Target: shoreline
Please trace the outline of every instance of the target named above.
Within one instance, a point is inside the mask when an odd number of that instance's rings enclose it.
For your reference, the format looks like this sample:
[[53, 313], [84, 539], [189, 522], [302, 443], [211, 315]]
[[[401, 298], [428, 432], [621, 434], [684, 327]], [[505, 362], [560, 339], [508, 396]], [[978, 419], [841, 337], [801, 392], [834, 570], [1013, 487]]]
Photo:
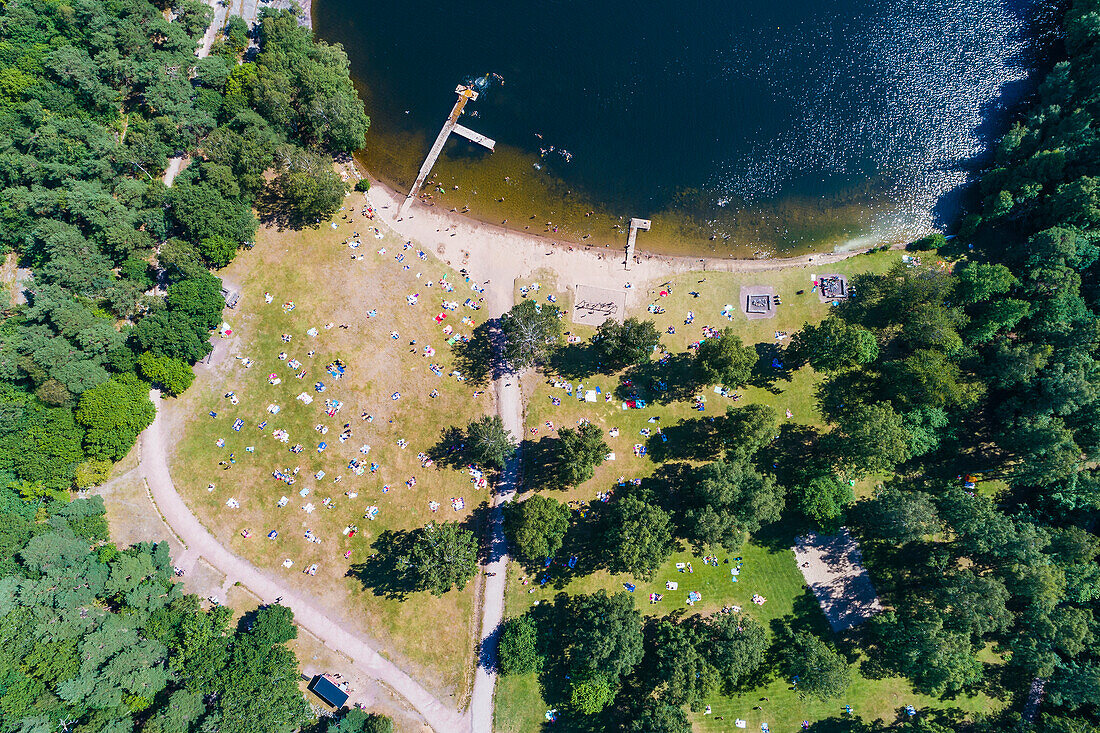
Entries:
[[[570, 289], [583, 285], [627, 292], [628, 307], [642, 304], [648, 296], [642, 285], [687, 272], [759, 272], [796, 267], [825, 266], [867, 253], [873, 248], [838, 252], [814, 253], [782, 258], [741, 259], [666, 255], [641, 252], [636, 254], [630, 269], [626, 269], [625, 236], [621, 247], [580, 246], [487, 223], [417, 201], [412, 204], [405, 217], [398, 219], [397, 212], [405, 196], [369, 174], [363, 174], [356, 164], [355, 169], [372, 184], [364, 199], [375, 208], [377, 218], [405, 239], [417, 242], [456, 269], [469, 268], [476, 279], [513, 281], [545, 268], [555, 272], [561, 285]], [[901, 250], [905, 245], [895, 244], [888, 249]]]

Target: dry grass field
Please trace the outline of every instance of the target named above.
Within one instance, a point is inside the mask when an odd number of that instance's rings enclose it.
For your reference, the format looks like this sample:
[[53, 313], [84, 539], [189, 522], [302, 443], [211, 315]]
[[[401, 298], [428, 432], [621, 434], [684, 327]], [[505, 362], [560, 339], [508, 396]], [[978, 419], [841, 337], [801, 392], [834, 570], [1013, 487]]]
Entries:
[[[474, 584], [439, 598], [421, 592], [399, 600], [386, 590], [386, 580], [356, 572], [377, 550], [374, 543], [385, 530], [409, 530], [433, 521], [465, 521], [488, 496], [466, 472], [424, 465], [418, 456], [433, 447], [443, 427], [461, 424], [492, 409], [490, 398], [453, 374], [448, 336], [470, 333], [481, 312], [461, 304], [475, 294], [460, 275], [389, 235], [379, 239], [360, 212], [343, 212], [336, 217], [339, 226], [300, 231], [261, 230], [256, 245], [219, 274], [242, 294], [237, 308], [224, 314], [232, 331], [185, 395], [167, 405], [178, 438], [171, 466], [175, 484], [208, 529], [233, 550], [290, 585], [313, 593], [333, 616], [378, 640], [381, 648], [439, 694], [461, 697], [468, 691], [474, 650]], [[345, 370], [338, 380], [326, 368], [339, 361]], [[339, 400], [340, 410], [329, 416], [325, 400]], [[292, 485], [276, 478], [274, 472], [293, 477]], [[462, 499], [465, 508], [453, 510], [452, 499]], [[355, 231], [362, 246], [349, 247]], [[443, 302], [460, 304], [453, 310], [444, 309]], [[316, 565], [316, 575], [303, 572]]]

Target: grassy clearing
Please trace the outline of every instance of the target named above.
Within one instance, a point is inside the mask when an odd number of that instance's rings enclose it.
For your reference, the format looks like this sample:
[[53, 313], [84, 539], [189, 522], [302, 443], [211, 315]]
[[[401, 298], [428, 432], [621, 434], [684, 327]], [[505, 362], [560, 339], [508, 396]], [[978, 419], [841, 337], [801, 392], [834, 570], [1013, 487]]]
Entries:
[[[255, 249], [242, 253], [222, 275], [242, 290], [240, 305], [225, 316], [233, 331], [226, 357], [202, 370], [192, 389], [168, 408], [180, 435], [171, 466], [176, 484], [200, 519], [224, 544], [288, 584], [318, 597], [331, 615], [379, 640], [387, 654], [412, 668], [427, 686], [462, 697], [468, 688], [473, 651], [474, 587], [439, 598], [417, 593], [403, 601], [375, 593], [373, 579], [358, 579], [354, 569], [377, 550], [372, 544], [384, 530], [408, 530], [433, 521], [466, 520], [487, 497], [463, 472], [424, 466], [417, 455], [434, 445], [442, 428], [467, 421], [492, 409], [489, 396], [473, 396], [474, 387], [452, 376], [451, 354], [442, 328], [468, 334], [473, 327], [461, 322], [465, 315], [480, 323], [480, 312], [460, 305], [473, 294], [459, 275], [389, 235], [377, 240], [367, 221], [357, 213], [337, 226], [297, 232], [260, 231]], [[325, 367], [339, 358], [346, 366], [344, 377], [334, 380]], [[344, 405], [333, 417], [325, 414], [325, 398], [339, 399]], [[272, 471], [291, 472], [299, 469], [292, 487], [275, 478]], [[344, 243], [356, 230], [362, 237], [358, 250]], [[286, 443], [272, 437], [277, 428], [290, 433]], [[464, 499], [465, 509], [453, 511], [451, 497]], [[442, 310], [443, 301], [458, 301], [457, 311]], [[361, 460], [364, 472], [357, 476], [348, 465]], [[373, 505], [379, 509], [375, 521], [363, 517]], [[303, 538], [307, 529], [323, 541], [317, 544]], [[314, 398], [309, 406], [295, 398], [302, 392]], [[346, 443], [339, 439], [346, 424], [352, 432]], [[312, 564], [318, 565], [314, 578], [302, 572]], [[343, 533], [348, 526], [359, 528], [352, 538]], [[318, 381], [327, 385], [323, 394], [314, 389]], [[447, 292], [441, 282], [453, 283], [454, 292]], [[289, 451], [296, 443], [304, 447], [298, 454]], [[419, 295], [414, 306], [405, 297]], [[433, 319], [446, 312], [442, 325]], [[282, 383], [269, 384], [271, 373]], [[232, 391], [239, 403], [224, 397]]]
[[[650, 456], [636, 457], [633, 447], [648, 442], [642, 431], [666, 430], [680, 420], [724, 414], [727, 406], [763, 403], [773, 406], [782, 420], [823, 427], [814, 393], [820, 377], [807, 367], [789, 373], [770, 367], [776, 352], [776, 331], [792, 334], [808, 322], [821, 321], [831, 306], [810, 292], [812, 276], [833, 273], [883, 272], [901, 256], [896, 251], [856, 257], [822, 271], [812, 266], [764, 273], [689, 273], [666, 282], [647, 284], [642, 308], [634, 307], [628, 315], [655, 321], [663, 335], [662, 346], [673, 354], [683, 352], [702, 336], [703, 326], [731, 327], [747, 344], [755, 345], [761, 358], [753, 385], [737, 391], [743, 396], [736, 402], [706, 389], [706, 408], [701, 414], [689, 402], [649, 403], [645, 409], [623, 410], [613, 391], [620, 381], [617, 375], [597, 375], [579, 378], [529, 376], [524, 386], [528, 398], [525, 439], [536, 442], [584, 419], [599, 426], [616, 459], [600, 466], [591, 480], [574, 489], [547, 491], [557, 499], [585, 504], [620, 481], [649, 476], [657, 466]], [[770, 628], [781, 619], [828, 634], [825, 620], [799, 572], [791, 550], [795, 528], [780, 526], [767, 528], [736, 553], [717, 552], [718, 566], [704, 565], [701, 552], [683, 547], [647, 581], [602, 570], [571, 578], [551, 579], [545, 586], [517, 565], [510, 567], [506, 599], [507, 615], [516, 615], [559, 592], [590, 593], [602, 588], [618, 593], [629, 582], [637, 587], [632, 597], [643, 614], [664, 614], [683, 609], [706, 615], [732, 605], [740, 606]], [[859, 658], [852, 658], [853, 683], [844, 699], [825, 703], [803, 699], [774, 674], [756, 689], [734, 696], [714, 695], [711, 715], [692, 714], [693, 726], [698, 731], [732, 731], [734, 718], [745, 719], [751, 731], [766, 722], [776, 731], [798, 730], [802, 720], [818, 721], [841, 715], [847, 703], [864, 719], [892, 721], [900, 707], [957, 707], [970, 712], [984, 711], [998, 704], [986, 695], [960, 697], [947, 702], [914, 693], [906, 681], [897, 678], [869, 679], [859, 673]], [[504, 731], [538, 730], [547, 708], [534, 675], [502, 679], [497, 696], [497, 726]], [[774, 319], [748, 321], [738, 308], [741, 285], [770, 284], [783, 301]], [[541, 278], [542, 289], [527, 294], [545, 304], [555, 285], [549, 278]], [[568, 322], [565, 329], [585, 340], [594, 330]], [[730, 568], [738, 555], [744, 564], [736, 583], [732, 582]], [[578, 395], [599, 387], [597, 403], [585, 403]], [[689, 610], [685, 603], [689, 591], [702, 593], [702, 600]], [[875, 480], [869, 478], [856, 487], [859, 496], [868, 493]], [[756, 592], [768, 600], [763, 606], [752, 605], [751, 598]], [[663, 601], [651, 605], [649, 593], [663, 593]], [[736, 313], [731, 320], [721, 314], [728, 303]], [[569, 382], [573, 395], [553, 383], [559, 380]], [[694, 573], [678, 570], [676, 563], [691, 564]], [[685, 325], [689, 310], [694, 312], [694, 323]], [[668, 581], [679, 583], [676, 591], [665, 588]], [[557, 291], [559, 305], [568, 296]], [[608, 432], [618, 427], [617, 438]]]

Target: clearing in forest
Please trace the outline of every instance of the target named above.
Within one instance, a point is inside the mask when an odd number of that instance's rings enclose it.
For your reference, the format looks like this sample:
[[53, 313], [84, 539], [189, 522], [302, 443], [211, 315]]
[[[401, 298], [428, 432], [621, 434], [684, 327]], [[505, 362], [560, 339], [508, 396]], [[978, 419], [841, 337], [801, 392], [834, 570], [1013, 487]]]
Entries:
[[[474, 522], [475, 510], [487, 500], [488, 489], [467, 471], [438, 467], [426, 458], [444, 427], [464, 424], [492, 410], [492, 400], [456, 372], [449, 341], [467, 335], [483, 320], [477, 290], [432, 255], [376, 229], [355, 206], [312, 231], [260, 230], [256, 245], [219, 274], [242, 293], [238, 307], [225, 310], [226, 340], [184, 396], [168, 403], [167, 418], [179, 437], [171, 463], [174, 481], [193, 512], [222, 543], [289, 586], [318, 599], [334, 619], [378, 641], [379, 648], [440, 697], [466, 695], [472, 677], [475, 619], [474, 583], [440, 597], [407, 589], [378, 553], [381, 542], [434, 521]], [[349, 209], [363, 197], [351, 194]]]

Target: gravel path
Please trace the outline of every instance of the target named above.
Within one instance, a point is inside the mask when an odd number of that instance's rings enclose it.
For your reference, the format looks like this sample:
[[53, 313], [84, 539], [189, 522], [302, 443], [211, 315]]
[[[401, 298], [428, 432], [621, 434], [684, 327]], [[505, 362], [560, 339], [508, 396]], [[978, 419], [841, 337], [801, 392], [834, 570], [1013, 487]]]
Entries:
[[435, 731], [442, 733], [469, 729], [469, 718], [446, 706], [394, 664], [381, 656], [366, 639], [344, 628], [328, 617], [313, 601], [282, 585], [278, 579], [263, 572], [222, 545], [208, 532], [191, 512], [176, 490], [169, 471], [165, 436], [162, 430], [164, 408], [158, 390], [149, 394], [157, 408], [157, 415], [153, 423], [141, 436], [142, 469], [155, 503], [165, 520], [186, 546], [186, 550], [174, 560], [179, 567], [193, 566], [199, 556], [225, 575], [227, 585], [238, 581], [267, 604], [279, 599], [294, 612], [295, 622], [321, 640], [325, 645], [350, 657], [356, 671], [389, 685], [415, 708]]
[[[493, 726], [494, 697], [500, 626], [503, 617], [507, 562], [507, 545], [503, 530], [503, 505], [514, 498], [521, 457], [518, 452], [504, 467], [500, 480], [493, 490], [489, 532], [489, 557], [483, 568], [489, 575], [485, 579], [482, 596], [482, 618], [478, 662], [471, 697], [470, 713], [473, 733], [491, 733]], [[506, 374], [494, 381], [497, 409], [505, 428], [519, 440], [523, 435], [523, 405], [519, 375]], [[507, 273], [489, 263], [490, 284], [485, 291], [488, 318], [497, 318], [512, 307], [514, 302], [513, 279], [508, 278]], [[502, 257], [496, 264], [502, 264]]]

